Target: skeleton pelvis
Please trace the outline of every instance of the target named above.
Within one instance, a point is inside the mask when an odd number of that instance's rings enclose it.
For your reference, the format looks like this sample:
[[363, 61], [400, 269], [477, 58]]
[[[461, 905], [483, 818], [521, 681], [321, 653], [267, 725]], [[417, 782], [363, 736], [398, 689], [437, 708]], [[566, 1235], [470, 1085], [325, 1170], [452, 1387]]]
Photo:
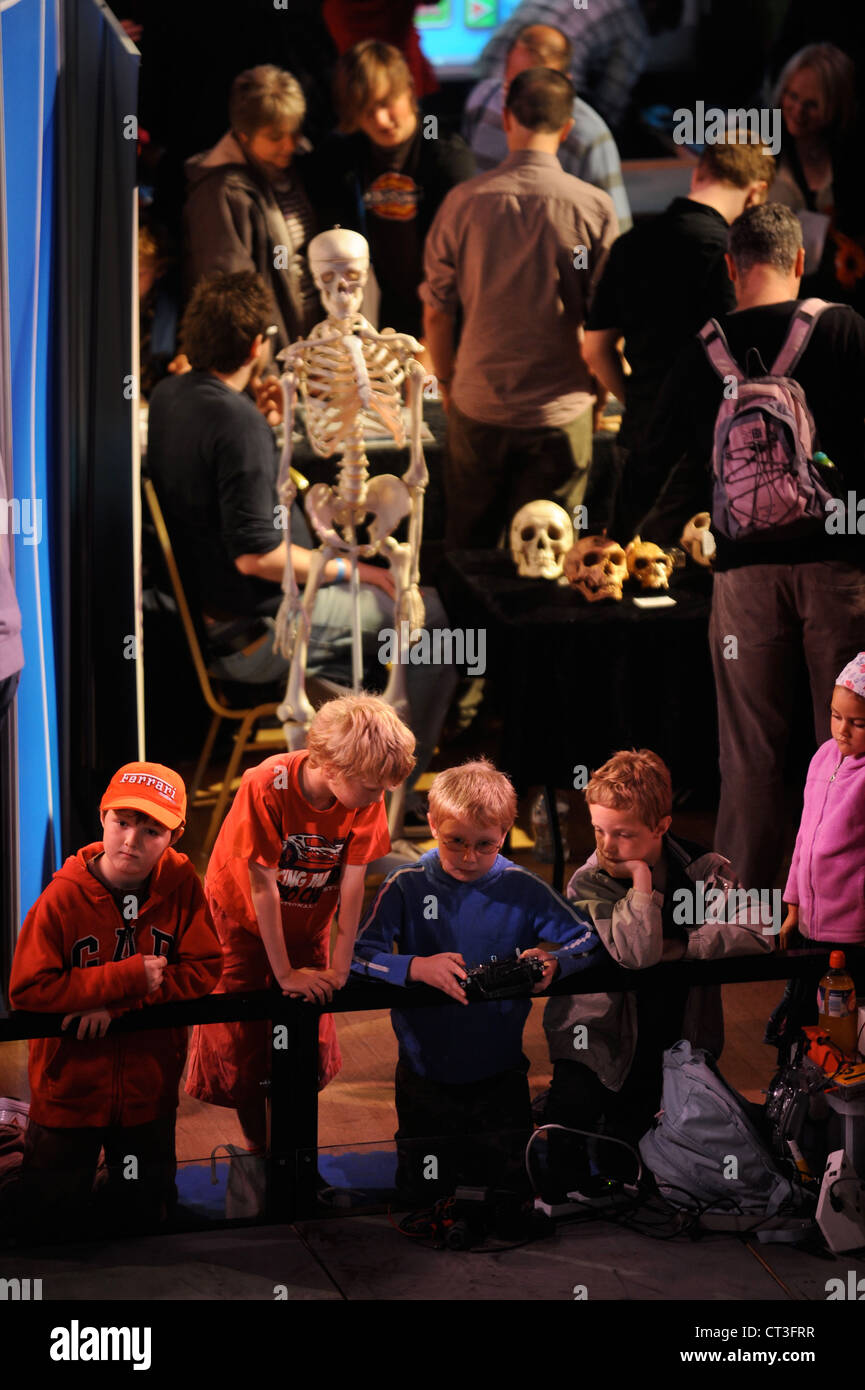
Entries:
[[368, 530], [370, 546], [366, 553], [374, 554], [383, 540], [392, 533], [411, 509], [411, 497], [407, 487], [399, 477], [385, 474], [373, 478], [367, 484], [365, 501], [361, 505], [341, 501], [337, 490], [324, 484], [317, 484], [309, 490], [306, 501], [306, 511], [313, 528], [322, 540], [349, 548], [343, 529], [350, 526], [358, 527], [365, 524]]

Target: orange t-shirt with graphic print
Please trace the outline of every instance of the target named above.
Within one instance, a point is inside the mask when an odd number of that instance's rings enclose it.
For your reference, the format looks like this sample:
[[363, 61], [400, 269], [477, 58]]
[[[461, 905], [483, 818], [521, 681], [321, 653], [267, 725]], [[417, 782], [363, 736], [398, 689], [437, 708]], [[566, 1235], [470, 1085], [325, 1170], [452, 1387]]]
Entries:
[[[214, 994], [266, 989], [275, 983], [253, 906], [249, 876], [249, 860], [276, 870], [286, 948], [293, 969], [328, 967], [330, 927], [337, 904], [342, 866], [367, 864], [389, 851], [390, 843], [383, 800], [361, 810], [351, 810], [334, 801], [333, 807], [318, 809], [305, 800], [299, 778], [300, 767], [308, 755], [306, 751], [273, 756], [246, 773], [215, 844], [206, 875], [205, 892], [223, 952], [222, 974]], [[236, 1106], [261, 1096], [260, 1085], [270, 1071], [270, 1030], [265, 1020], [197, 1025], [192, 1035], [186, 1090], [209, 1103]], [[325, 1012], [319, 1019], [319, 1085], [324, 1086], [340, 1070], [341, 1060], [333, 1015]]]
[[246, 773], [217, 839], [206, 874], [206, 890], [230, 918], [258, 934], [249, 878], [249, 861], [276, 870], [284, 926], [315, 935], [330, 923], [337, 903], [342, 865], [363, 865], [386, 854], [390, 846], [383, 800], [360, 810], [349, 810], [336, 800], [331, 808], [313, 808], [302, 792], [299, 771], [308, 754], [304, 751], [273, 756]]

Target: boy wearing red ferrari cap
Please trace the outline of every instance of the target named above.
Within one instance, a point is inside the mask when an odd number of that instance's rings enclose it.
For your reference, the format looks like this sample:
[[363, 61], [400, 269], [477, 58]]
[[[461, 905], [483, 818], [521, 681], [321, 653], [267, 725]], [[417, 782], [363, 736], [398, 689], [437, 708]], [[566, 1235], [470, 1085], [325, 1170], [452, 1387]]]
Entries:
[[123, 1012], [146, 1005], [192, 999], [210, 993], [221, 972], [221, 951], [200, 883], [189, 858], [171, 848], [184, 831], [187, 792], [179, 775], [163, 765], [140, 762], [125, 765], [113, 777], [99, 806], [104, 838], [69, 857], [31, 908], [22, 928], [12, 966], [9, 995], [14, 1009], [63, 1014], [64, 1038], [32, 1039], [28, 1047], [31, 1106], [23, 1163], [27, 1233], [84, 1232], [92, 1223], [88, 1210], [93, 1178], [102, 1148], [109, 1171], [105, 1214], [114, 1229], [121, 1210], [134, 1228], [159, 1222], [175, 1202], [174, 1132], [179, 1082], [187, 1052], [185, 1027], [112, 1036], [108, 1025]]

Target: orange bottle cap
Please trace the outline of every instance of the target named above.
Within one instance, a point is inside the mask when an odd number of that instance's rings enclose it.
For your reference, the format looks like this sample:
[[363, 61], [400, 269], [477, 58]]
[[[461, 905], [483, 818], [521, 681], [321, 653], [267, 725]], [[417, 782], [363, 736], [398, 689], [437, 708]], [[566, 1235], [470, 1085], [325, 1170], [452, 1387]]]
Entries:
[[846, 964], [845, 953], [840, 950], [835, 950], [830, 953], [829, 964], [831, 969], [844, 969]]

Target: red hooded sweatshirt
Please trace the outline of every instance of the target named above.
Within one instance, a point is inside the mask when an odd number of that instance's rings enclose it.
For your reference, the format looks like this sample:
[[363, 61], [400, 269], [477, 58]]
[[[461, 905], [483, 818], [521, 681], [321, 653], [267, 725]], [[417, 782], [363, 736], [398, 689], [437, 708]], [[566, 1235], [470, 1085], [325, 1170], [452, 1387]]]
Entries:
[[[85, 866], [104, 848], [95, 842], [68, 858], [27, 914], [17, 945], [11, 971], [10, 998], [14, 1009], [60, 1014], [102, 1008], [116, 1015], [141, 1006], [194, 999], [210, 992], [222, 973], [222, 953], [198, 877], [188, 857], [168, 847], [152, 872], [149, 895], [129, 921], [111, 893]], [[51, 1127], [128, 1127], [147, 1123], [172, 1111], [178, 1105], [178, 1085], [186, 1058], [187, 1031], [185, 1027], [122, 1035], [79, 1041], [72, 1023], [63, 1038], [32, 1039], [29, 1044], [30, 1114], [36, 1123]], [[143, 955], [163, 954], [168, 962], [160, 989], [148, 995]]]

